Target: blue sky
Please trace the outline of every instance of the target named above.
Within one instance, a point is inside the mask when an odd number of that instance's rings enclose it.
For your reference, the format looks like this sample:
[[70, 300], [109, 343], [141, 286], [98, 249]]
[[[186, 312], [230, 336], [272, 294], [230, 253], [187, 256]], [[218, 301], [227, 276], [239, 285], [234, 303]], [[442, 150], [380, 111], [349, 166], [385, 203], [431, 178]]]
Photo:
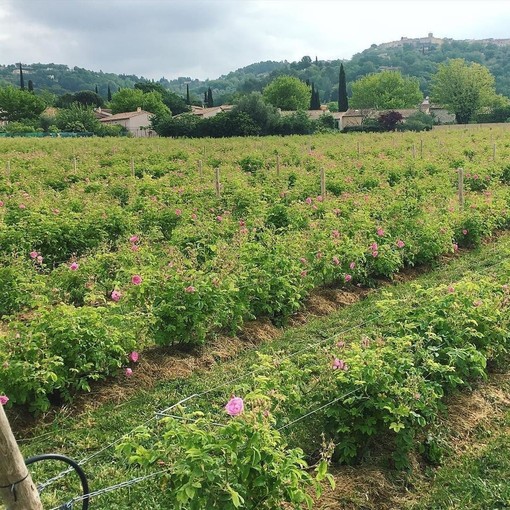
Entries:
[[45, 62], [53, 62], [108, 72], [142, 75], [147, 78], [189, 76], [193, 78], [214, 78], [254, 62], [266, 60], [298, 60], [304, 55], [326, 59], [349, 58], [371, 45], [407, 37], [422, 37], [433, 31], [435, 36], [459, 39], [510, 38], [510, 0], [430, 0], [426, 2], [414, 0], [172, 0], [0, 0], [0, 64]]

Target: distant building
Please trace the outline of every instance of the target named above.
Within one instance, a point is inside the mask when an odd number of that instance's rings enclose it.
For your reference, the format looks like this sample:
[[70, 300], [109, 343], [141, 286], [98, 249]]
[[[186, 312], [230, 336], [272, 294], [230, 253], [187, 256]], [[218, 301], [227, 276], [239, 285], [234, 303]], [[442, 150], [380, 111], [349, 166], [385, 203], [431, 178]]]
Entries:
[[135, 112], [125, 112], [99, 118], [99, 122], [111, 125], [119, 125], [123, 127], [135, 137], [156, 137], [157, 135], [155, 131], [151, 127], [151, 118], [154, 114], [143, 110], [139, 107]]
[[191, 112], [186, 112], [173, 116], [177, 118], [190, 113], [202, 119], [214, 117], [220, 113], [231, 111], [234, 105], [223, 105], [207, 108], [196, 106], [191, 106]]

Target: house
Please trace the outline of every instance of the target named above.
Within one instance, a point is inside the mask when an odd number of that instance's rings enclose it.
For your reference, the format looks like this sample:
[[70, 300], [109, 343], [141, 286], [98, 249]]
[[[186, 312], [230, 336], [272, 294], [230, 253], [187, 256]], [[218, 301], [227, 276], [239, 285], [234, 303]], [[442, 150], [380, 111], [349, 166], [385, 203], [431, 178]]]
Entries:
[[231, 111], [234, 105], [220, 105], [222, 106], [211, 107], [207, 108], [198, 106], [191, 106], [191, 112], [186, 112], [173, 116], [176, 118], [191, 113], [202, 119], [209, 118], [213, 117], [220, 113]]
[[99, 108], [94, 109], [94, 116], [98, 119], [111, 118], [112, 116], [112, 110], [110, 109], [102, 109], [101, 107], [97, 107]]
[[120, 113], [99, 118], [99, 122], [110, 125], [119, 125], [123, 127], [135, 137], [156, 137], [157, 135], [151, 127], [151, 121], [152, 113], [145, 111], [138, 107], [136, 111]]
[[[327, 105], [321, 105], [321, 110], [307, 110], [306, 112], [309, 118], [314, 121], [318, 120], [322, 115], [328, 115], [332, 116], [335, 122], [335, 129], [342, 130], [342, 118], [345, 112], [333, 112], [329, 111]], [[288, 116], [297, 112], [295, 111], [286, 111], [278, 110], [281, 116]]]
[[418, 112], [418, 107], [413, 109], [388, 109], [384, 110], [368, 109], [348, 109], [341, 118], [341, 130], [347, 127], [362, 126], [363, 122], [368, 119], [378, 119], [380, 115], [390, 111], [394, 111], [400, 113], [403, 119], [404, 120]]
[[431, 115], [434, 119], [434, 124], [451, 124], [456, 122], [455, 114], [448, 112], [448, 110], [441, 106], [431, 104], [428, 95], [424, 100], [420, 106], [420, 111], [427, 114]]

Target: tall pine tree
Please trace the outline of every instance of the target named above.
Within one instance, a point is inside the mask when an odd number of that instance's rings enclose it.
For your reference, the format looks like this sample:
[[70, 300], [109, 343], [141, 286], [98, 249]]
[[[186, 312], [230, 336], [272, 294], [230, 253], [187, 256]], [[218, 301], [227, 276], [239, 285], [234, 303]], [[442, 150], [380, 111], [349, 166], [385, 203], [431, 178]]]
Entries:
[[95, 88], [95, 93], [98, 94], [98, 88], [96, 83]]
[[110, 84], [108, 84], [107, 93], [107, 100], [110, 101], [112, 100], [112, 95], [111, 91]]
[[212, 94], [212, 91], [210, 87], [209, 86], [207, 93], [207, 104], [209, 108], [212, 108], [214, 106], [214, 102]]
[[34, 91], [33, 82], [34, 81], [30, 80], [28, 82], [28, 90], [29, 92], [33, 92]]
[[190, 97], [189, 84], [186, 84], [186, 104], [190, 105]]
[[310, 106], [309, 108], [310, 110], [314, 110], [315, 108], [315, 89], [314, 84], [312, 81], [311, 92]]
[[344, 68], [342, 63], [340, 67], [339, 78], [339, 82], [338, 105], [338, 112], [346, 112], [348, 109], [348, 100], [346, 86], [346, 78]]

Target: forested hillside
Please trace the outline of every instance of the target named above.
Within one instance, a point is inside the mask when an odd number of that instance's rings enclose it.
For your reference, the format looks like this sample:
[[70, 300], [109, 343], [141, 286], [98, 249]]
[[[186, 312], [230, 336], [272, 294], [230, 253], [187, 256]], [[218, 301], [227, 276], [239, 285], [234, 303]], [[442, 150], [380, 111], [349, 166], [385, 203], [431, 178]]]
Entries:
[[[400, 70], [404, 74], [418, 77], [421, 89], [425, 95], [429, 95], [430, 79], [437, 69], [438, 65], [450, 58], [463, 58], [469, 62], [476, 62], [487, 67], [496, 78], [496, 91], [510, 98], [510, 46], [488, 41], [457, 41], [445, 39], [442, 44], [403, 44], [398, 47], [390, 47], [386, 44], [375, 45], [355, 55], [348, 61], [343, 61], [347, 77], [347, 84], [349, 95], [352, 82], [367, 74], [388, 68]], [[186, 96], [186, 87], [188, 83], [192, 99], [201, 101], [209, 86], [212, 90], [215, 104], [230, 102], [238, 95], [262, 89], [278, 75], [289, 74], [314, 84], [319, 89], [321, 102], [335, 101], [337, 97], [339, 68], [341, 60], [326, 61], [316, 57], [305, 56], [298, 62], [281, 62], [269, 61], [252, 64], [215, 79], [203, 81], [189, 77], [182, 77], [172, 80], [161, 78], [159, 83], [182, 96]], [[114, 93], [118, 88], [131, 87], [137, 82], [142, 81], [144, 77], [89, 71], [81, 68], [52, 64], [31, 64], [24, 67], [25, 81], [32, 80], [36, 93], [46, 89], [55, 94], [72, 93], [82, 90], [94, 90], [97, 85], [99, 94], [106, 98], [108, 85]], [[12, 64], [0, 68], [0, 85], [19, 83], [19, 70]]]

